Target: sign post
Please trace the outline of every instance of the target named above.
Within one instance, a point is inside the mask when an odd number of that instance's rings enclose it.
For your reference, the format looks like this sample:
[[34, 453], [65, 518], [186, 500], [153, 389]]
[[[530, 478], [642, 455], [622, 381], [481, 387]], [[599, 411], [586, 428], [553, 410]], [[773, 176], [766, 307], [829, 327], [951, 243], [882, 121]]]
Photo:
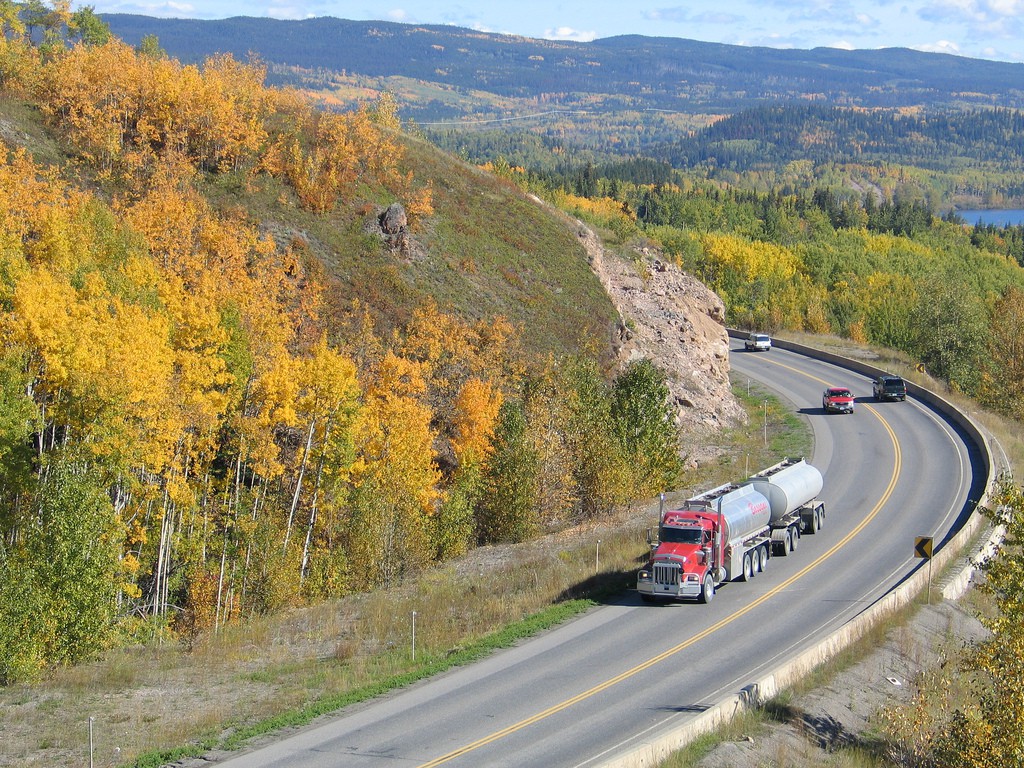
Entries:
[[915, 538], [914, 552], [916, 558], [925, 558], [928, 562], [928, 575], [927, 604], [930, 605], [930, 593], [932, 577], [932, 552], [933, 542], [932, 537], [926, 536], [919, 536]]

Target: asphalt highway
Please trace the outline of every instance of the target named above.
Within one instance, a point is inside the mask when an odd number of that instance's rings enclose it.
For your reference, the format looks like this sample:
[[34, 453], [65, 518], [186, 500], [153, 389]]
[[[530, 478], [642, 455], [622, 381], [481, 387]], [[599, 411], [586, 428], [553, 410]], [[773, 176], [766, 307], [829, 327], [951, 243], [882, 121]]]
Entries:
[[[487, 659], [339, 713], [336, 717], [219, 763], [234, 768], [362, 768], [367, 766], [565, 768], [598, 765], [626, 752], [640, 740], [675, 727], [850, 620], [925, 562], [913, 556], [915, 537], [932, 535], [937, 547], [959, 523], [972, 493], [971, 454], [957, 431], [919, 401], [874, 403], [869, 379], [779, 348], [768, 352], [745, 352], [733, 341], [732, 366], [738, 381], [761, 381], [807, 419], [814, 434], [814, 451], [807, 459], [823, 472], [826, 518], [823, 530], [803, 537], [792, 556], [772, 558], [766, 571], [750, 581], [722, 585], [710, 605], [683, 603], [655, 606], [643, 604], [634, 591], [523, 644], [497, 653]], [[858, 398], [853, 415], [823, 414], [820, 393], [829, 385], [848, 386]]]

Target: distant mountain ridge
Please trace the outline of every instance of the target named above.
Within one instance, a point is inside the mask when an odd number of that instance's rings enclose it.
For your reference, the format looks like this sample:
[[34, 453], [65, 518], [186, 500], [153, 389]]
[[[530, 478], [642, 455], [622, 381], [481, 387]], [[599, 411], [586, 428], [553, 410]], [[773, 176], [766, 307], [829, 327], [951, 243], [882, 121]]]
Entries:
[[[828, 48], [800, 50], [736, 46], [674, 38], [618, 36], [586, 43], [532, 39], [440, 25], [413, 25], [379, 21], [355, 21], [326, 17], [295, 21], [242, 17], [219, 20], [166, 19], [122, 14], [101, 15], [116, 36], [135, 46], [147, 35], [156, 35], [163, 50], [184, 62], [197, 62], [220, 51], [244, 60], [252, 52], [268, 64], [376, 78], [405, 77], [450, 89], [486, 92], [548, 108], [599, 104], [605, 109], [668, 110], [692, 114], [728, 114], [767, 103], [793, 101], [873, 108], [958, 108], [969, 106], [1024, 108], [1024, 65], [975, 59], [898, 48], [852, 51]], [[429, 98], [410, 106], [414, 117], [421, 121], [452, 116], [452, 106]], [[288, 76], [275, 69], [274, 77], [287, 81]]]

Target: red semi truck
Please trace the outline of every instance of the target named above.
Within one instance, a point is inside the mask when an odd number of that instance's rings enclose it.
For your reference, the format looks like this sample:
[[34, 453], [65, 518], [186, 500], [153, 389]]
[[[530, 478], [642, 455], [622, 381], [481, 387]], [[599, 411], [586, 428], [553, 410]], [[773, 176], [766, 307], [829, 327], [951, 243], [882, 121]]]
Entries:
[[662, 512], [660, 516], [658, 541], [653, 543], [650, 561], [638, 574], [637, 588], [644, 602], [663, 602], [683, 598], [693, 598], [704, 604], [712, 599], [717, 585], [728, 580], [749, 580], [764, 569], [772, 555], [787, 555], [796, 549], [801, 535], [816, 533], [822, 526], [825, 515], [824, 504], [816, 499], [824, 483], [820, 471], [801, 458], [789, 458], [738, 483], [720, 486], [687, 501], [681, 508]]

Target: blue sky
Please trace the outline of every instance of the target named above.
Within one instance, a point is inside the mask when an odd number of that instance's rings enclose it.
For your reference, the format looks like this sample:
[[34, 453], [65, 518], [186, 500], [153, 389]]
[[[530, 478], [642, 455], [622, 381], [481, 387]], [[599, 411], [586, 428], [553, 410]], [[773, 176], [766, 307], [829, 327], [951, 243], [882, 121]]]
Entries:
[[686, 38], [730, 44], [805, 49], [823, 46], [851, 49], [899, 47], [1001, 61], [1024, 62], [1024, 0], [684, 0], [631, 0], [576, 2], [557, 0], [503, 0], [497, 3], [478, 0], [358, 0], [349, 3], [324, 0], [101, 0], [72, 6], [91, 5], [97, 13], [129, 13], [166, 17], [213, 19], [243, 15], [293, 19], [328, 16], [357, 20], [383, 20], [421, 24], [449, 24], [482, 30], [541, 38], [587, 41], [622, 34]]

